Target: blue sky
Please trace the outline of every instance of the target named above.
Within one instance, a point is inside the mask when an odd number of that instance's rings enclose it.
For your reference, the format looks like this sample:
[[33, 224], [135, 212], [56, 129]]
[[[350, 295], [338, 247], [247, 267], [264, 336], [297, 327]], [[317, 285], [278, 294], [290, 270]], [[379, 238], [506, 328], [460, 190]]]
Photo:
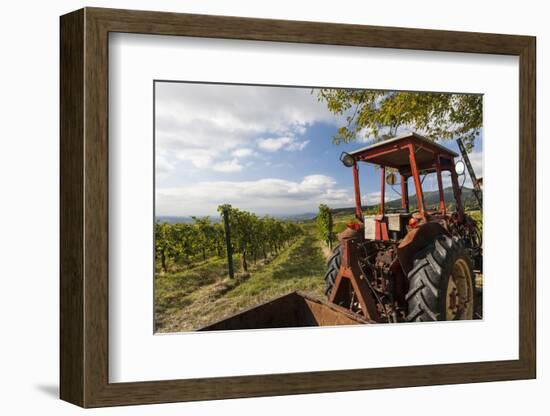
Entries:
[[[340, 153], [365, 146], [370, 138], [363, 138], [349, 144], [335, 145], [331, 141], [338, 127], [346, 124], [344, 116], [335, 116], [328, 111], [324, 103], [318, 102], [311, 88], [300, 88], [161, 82], [155, 82], [156, 214], [178, 216], [201, 215], [217, 215], [216, 206], [225, 203], [259, 214], [286, 215], [315, 212], [321, 202], [335, 208], [354, 205], [351, 170], [343, 166], [339, 160]], [[379, 202], [380, 172], [364, 163], [361, 167], [361, 189], [364, 205]], [[481, 174], [481, 138], [477, 138], [472, 158], [474, 169]], [[441, 143], [458, 152], [455, 141]], [[385, 199], [398, 198], [389, 188]], [[435, 182], [425, 181], [426, 189], [432, 189]]]

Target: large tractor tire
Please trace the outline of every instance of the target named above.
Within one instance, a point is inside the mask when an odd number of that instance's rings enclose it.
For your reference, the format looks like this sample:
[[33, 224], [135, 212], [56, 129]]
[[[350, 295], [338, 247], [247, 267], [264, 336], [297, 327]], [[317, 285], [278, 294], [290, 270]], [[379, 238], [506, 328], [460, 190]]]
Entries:
[[433, 242], [415, 256], [412, 269], [408, 274], [409, 288], [406, 298], [408, 305], [407, 321], [412, 322], [456, 320], [469, 320], [474, 318], [474, 293], [475, 283], [472, 262], [460, 241], [446, 235], [440, 235]]
[[327, 271], [325, 275], [325, 295], [329, 296], [335, 283], [336, 279], [342, 260], [342, 251], [340, 245], [337, 245], [333, 250], [333, 252], [327, 263]]

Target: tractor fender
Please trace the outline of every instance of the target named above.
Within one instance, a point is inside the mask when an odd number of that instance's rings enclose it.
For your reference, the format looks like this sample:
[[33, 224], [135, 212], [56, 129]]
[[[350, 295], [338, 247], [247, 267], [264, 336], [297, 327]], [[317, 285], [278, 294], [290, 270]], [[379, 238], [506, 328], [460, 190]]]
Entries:
[[347, 227], [343, 230], [343, 231], [337, 234], [337, 238], [340, 244], [342, 244], [342, 240], [345, 239], [351, 239], [349, 238], [362, 240], [363, 239], [363, 235], [360, 231]]
[[406, 276], [411, 269], [412, 269], [414, 256], [421, 250], [431, 243], [437, 236], [444, 234], [449, 236], [449, 233], [443, 225], [437, 222], [428, 222], [410, 230], [403, 239], [402, 239], [397, 248], [397, 257]]

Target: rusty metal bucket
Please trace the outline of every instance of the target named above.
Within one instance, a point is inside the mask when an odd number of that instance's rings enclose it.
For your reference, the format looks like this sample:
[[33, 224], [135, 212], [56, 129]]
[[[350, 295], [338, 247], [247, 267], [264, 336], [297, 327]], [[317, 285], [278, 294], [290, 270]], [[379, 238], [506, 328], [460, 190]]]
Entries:
[[236, 330], [251, 329], [284, 328], [299, 327], [322, 326], [353, 325], [370, 323], [361, 317], [343, 308], [298, 291], [295, 291], [231, 316], [222, 320], [199, 329], [198, 331]]

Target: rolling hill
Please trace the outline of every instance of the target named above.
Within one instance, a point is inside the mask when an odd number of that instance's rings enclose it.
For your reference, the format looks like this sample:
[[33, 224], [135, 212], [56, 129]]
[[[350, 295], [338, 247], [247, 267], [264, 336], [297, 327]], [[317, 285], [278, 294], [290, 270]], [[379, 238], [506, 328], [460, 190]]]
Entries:
[[[464, 187], [462, 189], [462, 200], [466, 208], [473, 208], [477, 209], [478, 205], [474, 194], [473, 189]], [[430, 208], [439, 206], [439, 195], [438, 191], [430, 191], [428, 192], [424, 192], [424, 203]], [[454, 209], [455, 205], [452, 187], [448, 187], [444, 189], [444, 199], [447, 205], [450, 209]], [[332, 210], [334, 216], [349, 215], [354, 213], [354, 207], [347, 207], [345, 208], [336, 208]], [[386, 208], [401, 208], [401, 198], [385, 202]], [[416, 194], [409, 197], [410, 210], [415, 209], [417, 205]], [[363, 210], [371, 210], [377, 207], [378, 203], [373, 205], [363, 206]]]

